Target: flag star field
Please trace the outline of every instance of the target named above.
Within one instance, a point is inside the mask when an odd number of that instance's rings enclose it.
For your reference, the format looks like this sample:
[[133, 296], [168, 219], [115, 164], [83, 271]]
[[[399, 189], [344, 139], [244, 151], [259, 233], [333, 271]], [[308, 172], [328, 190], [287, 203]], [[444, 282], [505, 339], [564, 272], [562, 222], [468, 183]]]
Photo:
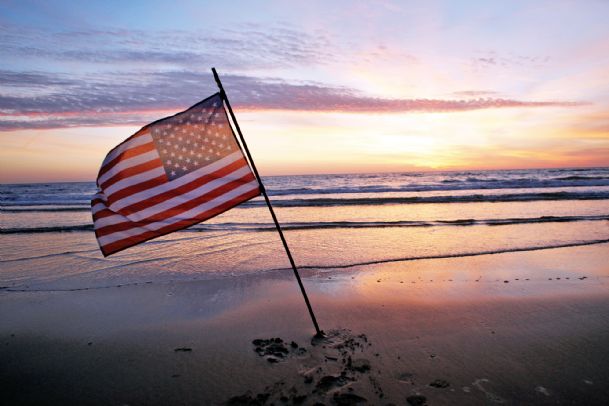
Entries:
[[193, 171], [223, 158], [239, 149], [233, 134], [225, 111], [222, 107], [222, 101], [218, 93], [186, 111], [155, 123], [151, 124], [151, 135], [156, 145], [168, 179], [173, 180]]

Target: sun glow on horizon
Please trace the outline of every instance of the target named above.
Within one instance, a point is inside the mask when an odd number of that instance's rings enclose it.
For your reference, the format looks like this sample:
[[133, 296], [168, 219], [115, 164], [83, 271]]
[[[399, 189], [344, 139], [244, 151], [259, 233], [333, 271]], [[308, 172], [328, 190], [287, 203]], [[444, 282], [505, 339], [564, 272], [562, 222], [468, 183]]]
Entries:
[[[112, 4], [96, 3], [77, 5], [59, 0], [56, 15], [19, 3], [2, 5], [0, 21], [7, 43], [0, 52], [5, 63], [0, 73], [0, 183], [93, 180], [106, 153], [147, 123], [177, 113], [218, 90], [206, 66], [216, 65], [259, 169], [263, 175], [368, 172], [609, 166], [609, 28], [605, 20], [609, 3], [546, 2], [512, 5], [508, 13], [500, 1], [474, 5], [441, 1], [433, 6], [411, 7], [398, 2], [350, 4], [349, 11], [339, 3], [309, 2], [296, 13], [293, 5], [275, 4], [264, 13], [248, 2], [240, 3], [241, 13], [228, 13], [222, 4], [191, 4], [188, 14], [179, 8], [166, 15], [166, 3], [156, 0], [145, 5], [130, 4], [123, 16], [115, 15]], [[200, 16], [223, 15], [222, 21], [207, 18], [202, 26]], [[134, 27], [125, 15], [141, 15]], [[106, 15], [103, 25], [96, 16]]]

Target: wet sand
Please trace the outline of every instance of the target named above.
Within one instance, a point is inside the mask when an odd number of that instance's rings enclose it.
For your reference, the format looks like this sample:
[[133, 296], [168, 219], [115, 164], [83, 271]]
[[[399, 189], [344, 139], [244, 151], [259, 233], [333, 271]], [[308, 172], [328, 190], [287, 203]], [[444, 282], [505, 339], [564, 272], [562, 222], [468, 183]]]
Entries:
[[0, 291], [0, 391], [3, 404], [155, 405], [228, 404], [420, 404], [608, 404], [609, 393], [609, 243], [590, 246], [458, 258], [389, 263], [337, 271], [304, 270], [304, 280], [321, 326], [329, 336], [324, 340], [311, 342], [313, 330], [294, 278], [289, 272], [225, 278], [209, 281], [138, 284], [77, 291], [27, 292]]

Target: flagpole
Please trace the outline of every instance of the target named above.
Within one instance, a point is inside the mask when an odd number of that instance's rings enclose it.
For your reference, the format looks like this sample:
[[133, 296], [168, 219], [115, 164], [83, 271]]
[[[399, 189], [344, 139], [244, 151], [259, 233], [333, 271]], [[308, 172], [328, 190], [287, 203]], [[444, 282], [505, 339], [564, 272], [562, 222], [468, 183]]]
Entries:
[[253, 171], [258, 181], [260, 189], [271, 215], [285, 250], [293, 271], [298, 283], [309, 313], [315, 328], [317, 337], [323, 336], [323, 331], [321, 331], [318, 324], [308, 297], [300, 276], [289, 248], [266, 191], [244, 138], [229, 101], [216, 70], [212, 67], [212, 71], [216, 82], [220, 90], [221, 96], [227, 107], [232, 120], [234, 124], [244, 149]]

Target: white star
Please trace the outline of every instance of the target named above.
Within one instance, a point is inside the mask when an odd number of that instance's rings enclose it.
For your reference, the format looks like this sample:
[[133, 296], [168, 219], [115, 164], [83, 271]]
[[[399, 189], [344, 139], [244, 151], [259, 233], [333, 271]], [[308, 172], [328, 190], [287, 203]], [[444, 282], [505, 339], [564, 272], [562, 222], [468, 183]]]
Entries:
[[172, 144], [168, 141], [166, 144], [167, 146], [171, 146]]
[[218, 152], [215, 153], [217, 154], [215, 155], [220, 156], [220, 153]]
[[186, 161], [188, 163], [192, 162], [191, 161], [190, 158], [187, 158]]
[[211, 153], [213, 153], [213, 149], [211, 148], [210, 147], [208, 151]]
[[167, 160], [166, 163], [167, 165], [171, 165], [172, 163], [172, 161], [171, 160]]
[[194, 164], [196, 166], [200, 165], [199, 164], [198, 161], [194, 161], [193, 165]]
[[207, 155], [205, 158], [206, 161], [209, 161], [210, 159], [209, 155], [208, 157]]
[[191, 150], [190, 153], [190, 155], [194, 155], [195, 154], [194, 150]]
[[213, 105], [213, 107], [217, 107], [218, 106], [217, 102], [214, 102]]
[[201, 158], [202, 156], [201, 152], [200, 154], [199, 152], [196, 156], [198, 157], [196, 158]]
[[176, 173], [173, 169], [171, 172], [172, 177], [173, 176], [177, 175], [176, 174]]
[[173, 152], [171, 152], [171, 157], [175, 157], [175, 153]]
[[183, 156], [181, 154], [178, 158], [179, 160], [183, 160]]
[[182, 152], [186, 152], [187, 150], [184, 146], [182, 149]]
[[188, 167], [184, 166], [181, 168], [185, 171], [188, 169], [186, 168]]
[[163, 149], [162, 153], [163, 151], [163, 154], [165, 154], [167, 153], [167, 149]]
[[174, 165], [175, 168], [179, 168], [179, 163], [176, 162]]
[[179, 136], [181, 137], [178, 137], [178, 140], [181, 141], [183, 140], [183, 137]]

